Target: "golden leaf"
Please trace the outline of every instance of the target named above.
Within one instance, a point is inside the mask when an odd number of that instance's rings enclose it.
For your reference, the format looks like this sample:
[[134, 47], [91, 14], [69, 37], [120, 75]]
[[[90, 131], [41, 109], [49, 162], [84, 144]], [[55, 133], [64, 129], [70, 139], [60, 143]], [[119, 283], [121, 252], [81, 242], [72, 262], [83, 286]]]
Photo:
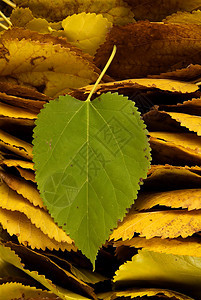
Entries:
[[161, 206], [165, 206], [173, 208], [187, 208], [188, 210], [201, 209], [201, 189], [184, 189], [182, 190], [175, 190], [163, 192], [153, 192], [141, 193], [138, 197], [134, 204], [134, 209], [139, 210], [146, 210], [152, 208], [157, 205]]
[[[56, 225], [50, 215], [44, 210], [38, 207], [33, 206], [29, 201], [21, 196], [4, 184], [2, 183], [0, 186], [1, 193], [0, 195], [1, 199], [0, 206], [1, 207], [8, 210], [14, 211], [18, 211], [25, 214], [27, 218], [31, 220], [31, 223], [35, 225], [38, 228], [51, 239], [53, 239], [53, 238], [58, 242], [65, 242], [72, 243], [72, 241], [70, 237], [66, 235], [66, 233], [60, 228]], [[42, 206], [42, 200], [40, 200], [41, 202], [40, 206], [41, 204]], [[33, 201], [34, 203], [34, 199], [30, 199]]]
[[55, 45], [48, 43], [30, 40], [19, 40], [17, 39], [9, 40], [3, 39], [0, 53], [2, 53], [0, 61], [0, 70], [1, 76], [10, 76], [15, 79], [24, 84], [29, 84], [36, 87], [44, 85], [45, 86], [44, 93], [50, 96], [54, 97], [57, 93], [61, 93], [65, 89], [66, 91], [72, 89], [81, 87], [95, 81], [97, 79], [98, 75], [94, 66], [90, 61], [72, 51], [71, 49], [62, 47], [59, 44]]
[[24, 8], [16, 7], [16, 8], [12, 10], [12, 12], [10, 16], [10, 20], [13, 26], [18, 27], [25, 27], [28, 22], [34, 19], [34, 17], [30, 9], [28, 8]]
[[90, 13], [86, 14], [85, 12], [73, 15], [68, 17], [62, 21], [62, 25], [64, 29], [64, 34], [67, 38], [67, 39], [72, 45], [76, 46], [91, 55], [94, 55], [99, 46], [104, 43], [106, 35], [111, 28], [113, 24], [110, 22], [100, 14]]
[[[28, 201], [35, 206], [39, 206], [41, 208], [45, 209], [42, 200], [38, 191], [35, 185], [23, 179], [2, 171], [0, 171], [0, 177], [10, 188], [11, 189], [15, 191], [19, 194], [23, 196], [26, 200], [30, 200]], [[8, 197], [10, 198], [9, 189], [7, 189], [4, 193], [6, 198]], [[3, 183], [1, 186], [0, 184], [0, 188], [2, 187], [4, 191], [5, 186]]]
[[133, 14], [129, 6], [122, 0], [78, 0], [74, 1], [68, 0], [58, 0], [57, 2], [45, 0], [28, 0], [30, 1], [15, 0], [15, 2], [18, 6], [25, 7], [29, 7], [35, 16], [43, 17], [50, 21], [59, 21], [70, 15], [79, 13], [83, 12], [90, 13], [103, 14], [103, 16], [108, 18], [108, 20], [115, 24], [122, 25], [126, 24], [133, 21]]
[[166, 17], [163, 21], [165, 23], [177, 23], [192, 24], [196, 24], [201, 25], [201, 11], [199, 10], [195, 10], [197, 11], [192, 11], [192, 13], [184, 11], [178, 11], [178, 12]]
[[0, 286], [0, 290], [1, 300], [16, 299], [40, 299], [38, 298], [39, 296], [41, 300], [45, 299], [49, 299], [56, 300], [56, 295], [51, 293], [52, 292], [44, 291], [40, 290], [42, 289], [37, 289], [37, 288], [21, 284], [22, 283], [12, 282], [8, 282], [10, 283], [1, 284]]
[[28, 159], [32, 159], [32, 146], [28, 143], [17, 138], [7, 133], [2, 130], [0, 130], [0, 146], [2, 146], [11, 151], [19, 155]]
[[183, 126], [187, 128], [191, 131], [196, 132], [198, 136], [201, 136], [201, 118], [200, 116], [196, 116], [182, 113], [170, 112], [168, 112], [172, 119], [174, 119], [182, 125], [180, 126]]
[[[168, 110], [172, 110], [176, 112], [180, 112], [189, 114], [193, 115], [197, 115], [201, 116], [201, 98], [193, 98], [192, 100], [184, 101], [183, 103], [179, 103], [176, 105], [166, 105], [166, 109]], [[160, 106], [163, 110], [164, 106], [161, 105]]]
[[11, 211], [4, 209], [0, 208], [0, 222], [3, 228], [7, 230], [10, 235], [16, 235], [19, 242], [20, 243], [33, 249], [40, 249], [44, 250], [47, 248], [51, 250], [57, 250], [61, 249], [62, 251], [66, 250], [71, 251], [71, 250], [75, 251], [78, 249], [72, 244], [67, 242], [63, 242], [59, 243], [55, 239], [51, 239], [38, 228], [34, 225], [31, 222], [24, 214], [17, 211]]
[[159, 253], [143, 249], [138, 252], [138, 254], [133, 256], [132, 261], [128, 261], [123, 265], [121, 265], [114, 278], [114, 282], [121, 283], [131, 282], [135, 283], [135, 281], [143, 280], [144, 286], [148, 283], [147, 280], [151, 280], [155, 282], [159, 285], [163, 282], [169, 282], [171, 287], [175, 283], [179, 285], [184, 284], [188, 286], [190, 290], [194, 289], [199, 288], [201, 277], [200, 279], [201, 258], [197, 257]]
[[153, 161], [157, 161], [157, 163], [170, 163], [178, 165], [201, 165], [201, 138], [196, 135], [197, 134], [191, 133], [182, 133], [160, 132], [149, 132], [150, 136], [150, 143], [152, 150], [152, 155]]
[[167, 165], [152, 165], [150, 170], [148, 172], [148, 176], [143, 185], [147, 188], [145, 189], [150, 189], [158, 191], [162, 190], [163, 191], [169, 189], [182, 189], [186, 188], [189, 189], [193, 188], [197, 188], [199, 189], [201, 185], [201, 168], [197, 166], [193, 167], [189, 167], [185, 166], [186, 167], [173, 166], [169, 165], [165, 164]]
[[8, 159], [2, 159], [0, 162], [0, 164], [3, 164], [7, 166], [8, 167], [20, 167], [26, 169], [34, 170], [34, 163], [29, 161], [20, 160]]
[[158, 238], [156, 237], [149, 239], [144, 238], [140, 237], [135, 237], [130, 240], [122, 241], [118, 241], [114, 243], [114, 246], [117, 247], [126, 246], [138, 248], [145, 248], [145, 249], [161, 253], [164, 253], [178, 255], [188, 255], [197, 257], [201, 257], [201, 242], [199, 238], [189, 237], [188, 237], [184, 239], [180, 238], [170, 239], [169, 238], [165, 239]]
[[199, 210], [194, 211], [174, 210], [150, 212], [139, 212], [131, 210], [124, 219], [123, 222], [118, 225], [117, 229], [115, 229], [110, 237], [110, 240], [114, 239], [115, 240], [121, 239], [124, 240], [131, 239], [135, 233], [139, 233], [141, 237], [145, 237], [149, 239], [153, 237], [170, 238], [175, 238], [180, 236], [184, 238], [192, 235], [197, 232], [201, 231], [201, 211]]
[[61, 298], [61, 299], [66, 300], [82, 300], [89, 299], [85, 297], [73, 292], [56, 285], [50, 280], [45, 277], [44, 275], [40, 275], [37, 271], [31, 271], [27, 269], [27, 268], [22, 262], [20, 258], [15, 252], [15, 251], [11, 250], [9, 246], [0, 245], [0, 256], [7, 262], [13, 265], [24, 272], [28, 275], [35, 279], [37, 281], [41, 283], [45, 288]]
[[18, 118], [33, 119], [31, 120], [36, 119], [37, 115], [38, 114], [29, 111], [22, 108], [14, 107], [10, 105], [5, 104], [1, 102], [0, 103], [0, 114], [7, 117], [16, 118]]
[[161, 296], [162, 295], [172, 299], [179, 300], [193, 300], [193, 299], [189, 297], [178, 292], [165, 289], [151, 288], [135, 288], [133, 289], [129, 289], [122, 291], [108, 292], [100, 294], [98, 294], [98, 298], [105, 300], [113, 300], [117, 298], [117, 299], [122, 297], [124, 298], [128, 297], [132, 299], [134, 298], [138, 299], [144, 296], [154, 297], [152, 296], [160, 297], [157, 299], [162, 299]]
[[201, 1], [199, 0], [190, 0], [192, 1], [184, 0], [176, 0], [178, 1], [170, 0], [163, 1], [159, 0], [155, 0], [154, 2], [150, 0], [125, 0], [132, 8], [133, 11], [136, 19], [145, 20], [147, 19], [151, 21], [160, 21], [165, 17], [170, 14], [171, 14], [180, 10], [183, 11], [191, 11], [197, 9], [201, 7]]
[[16, 167], [16, 168], [19, 172], [21, 176], [22, 177], [26, 179], [27, 180], [29, 180], [35, 183], [36, 183], [35, 178], [35, 173], [32, 171], [24, 169], [20, 167]]
[[201, 64], [200, 51], [200, 42], [201, 26], [193, 24], [174, 24], [152, 23], [148, 22], [139, 22], [121, 27], [114, 26], [106, 37], [106, 42], [99, 47], [95, 56], [95, 64], [102, 69], [107, 61], [111, 52], [113, 45], [116, 44], [117, 48], [117, 52], [107, 72], [111, 76], [117, 80], [140, 77], [145, 77], [152, 74], [158, 74], [169, 71], [173, 71], [179, 68], [187, 67], [190, 64]]

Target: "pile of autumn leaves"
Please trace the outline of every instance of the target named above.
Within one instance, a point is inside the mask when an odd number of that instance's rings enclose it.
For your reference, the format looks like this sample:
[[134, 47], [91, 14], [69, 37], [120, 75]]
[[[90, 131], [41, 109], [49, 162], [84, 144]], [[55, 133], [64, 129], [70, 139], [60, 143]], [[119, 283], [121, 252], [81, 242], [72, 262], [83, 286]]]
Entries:
[[[2, 32], [0, 39], [0, 148], [1, 162], [0, 175], [1, 179], [0, 192], [0, 221], [2, 228], [0, 238], [0, 298], [4, 300], [17, 299], [41, 299], [48, 297], [52, 299], [77, 299], [96, 298], [112, 300], [119, 297], [127, 297], [145, 299], [199, 299], [201, 278], [201, 136], [201, 93], [198, 88], [201, 77], [201, 14], [200, 10], [192, 11], [201, 7], [200, 1], [177, 1], [178, 8], [171, 0], [167, 6], [160, 6], [159, 1], [108, 1], [103, 14], [97, 1], [77, 1], [77, 5], [73, 6], [73, 1], [61, 1], [60, 9], [51, 10], [54, 15], [49, 14], [51, 1], [41, 1], [40, 10], [34, 1], [30, 1], [29, 6], [14, 9], [11, 16], [13, 27]], [[91, 84], [96, 81], [110, 54], [114, 44], [117, 44], [117, 53], [102, 83], [99, 84], [94, 97], [108, 91], [127, 95], [137, 103], [149, 131], [152, 154], [152, 166], [135, 202], [123, 222], [118, 225], [98, 255], [96, 267], [96, 272], [92, 272], [91, 264], [77, 249], [73, 241], [56, 225], [44, 206], [36, 187], [32, 157], [32, 133], [37, 115], [44, 104], [60, 94], [69, 93], [76, 98], [85, 100], [91, 89]], [[102, 13], [101, 17], [93, 16], [91, 22], [105, 22], [107, 30], [99, 35], [98, 27], [94, 26], [93, 36], [81, 39], [83, 32], [73, 40], [72, 31], [67, 27], [68, 22], [72, 22], [70, 28], [80, 19], [83, 25], [86, 21], [86, 14], [82, 14], [78, 19], [64, 19], [67, 15], [82, 13]], [[134, 15], [136, 20], [148, 19], [156, 22], [142, 21], [134, 22]], [[68, 13], [62, 7], [68, 5]], [[22, 1], [15, 1], [19, 7]]]

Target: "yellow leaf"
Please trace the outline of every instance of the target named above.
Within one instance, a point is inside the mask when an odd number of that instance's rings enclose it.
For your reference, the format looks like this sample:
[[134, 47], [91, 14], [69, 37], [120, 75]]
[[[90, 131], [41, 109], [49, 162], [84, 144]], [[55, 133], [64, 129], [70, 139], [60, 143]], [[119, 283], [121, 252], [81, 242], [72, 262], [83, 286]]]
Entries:
[[[39, 206], [41, 208], [45, 209], [42, 200], [38, 191], [35, 185], [21, 178], [19, 178], [15, 176], [2, 171], [0, 171], [0, 177], [10, 188], [11, 189], [15, 191], [19, 194], [23, 196], [26, 200], [30, 200], [28, 201], [35, 206]], [[4, 196], [7, 194], [10, 197], [9, 193], [8, 188], [7, 189]], [[2, 186], [3, 190], [5, 188], [5, 184], [1, 184], [0, 187], [1, 188]], [[0, 196], [1, 198], [1, 194]]]
[[117, 80], [120, 80], [130, 78], [145, 77], [149, 75], [159, 74], [163, 72], [172, 71], [186, 67], [190, 64], [201, 64], [201, 59], [199, 55], [200, 51], [200, 42], [201, 26], [194, 24], [168, 24], [143, 21], [132, 24], [130, 24], [120, 27], [114, 26], [107, 35], [105, 43], [100, 46], [96, 53], [94, 61], [97, 66], [102, 70], [105, 65], [115, 43], [117, 47], [117, 52], [107, 72], [107, 74]]
[[16, 167], [16, 168], [19, 172], [21, 176], [22, 177], [26, 179], [27, 180], [29, 180], [35, 183], [36, 183], [35, 178], [35, 173], [32, 171], [24, 169], [20, 167]]
[[98, 298], [100, 299], [107, 300], [113, 300], [117, 298], [117, 299], [122, 297], [124, 298], [128, 297], [132, 299], [134, 298], [139, 299], [139, 297], [147, 296], [151, 297], [156, 296], [158, 300], [159, 299], [163, 299], [161, 297], [161, 295], [163, 295], [169, 298], [177, 300], [193, 300], [193, 299], [185, 295], [178, 292], [165, 289], [151, 288], [136, 288], [132, 289], [129, 289], [122, 291], [108, 292], [100, 294], [98, 294]]
[[19, 118], [32, 119], [36, 119], [37, 115], [37, 114], [26, 110], [22, 108], [20, 108], [5, 104], [0, 102], [0, 111], [1, 115], [13, 118]]
[[83, 13], [73, 15], [68, 17], [62, 21], [62, 25], [64, 29], [64, 33], [68, 40], [72, 45], [76, 46], [91, 55], [94, 55], [100, 44], [104, 43], [106, 35], [112, 26], [112, 23], [110, 22], [100, 14], [96, 15], [95, 13], [87, 13], [83, 12]]
[[153, 237], [170, 238], [175, 238], [180, 236], [184, 238], [192, 235], [197, 232], [201, 230], [201, 210], [192, 211], [174, 210], [165, 211], [145, 212], [140, 213], [133, 210], [131, 210], [124, 219], [123, 222], [118, 225], [117, 229], [115, 229], [110, 237], [110, 240], [114, 239], [115, 240], [121, 239], [124, 240], [131, 239], [135, 233], [139, 233], [141, 237], [145, 237], [149, 239]]
[[50, 33], [49, 29], [47, 28], [49, 28], [49, 24], [47, 20], [40, 18], [34, 18], [34, 19], [29, 21], [26, 25], [26, 28], [30, 30], [36, 31], [40, 33]]
[[143, 249], [138, 252], [138, 254], [133, 256], [132, 261], [128, 261], [123, 265], [121, 265], [114, 278], [114, 282], [120, 284], [125, 283], [129, 281], [135, 284], [136, 281], [143, 280], [144, 286], [151, 280], [156, 283], [160, 286], [160, 283], [165, 283], [169, 282], [171, 287], [175, 282], [178, 286], [182, 284], [189, 287], [189, 291], [190, 295], [196, 288], [200, 290], [200, 283], [201, 279], [200, 274], [201, 262], [201, 258], [197, 257], [159, 253], [154, 252]]
[[196, 132], [198, 136], [201, 136], [201, 116], [197, 116], [181, 113], [172, 112], [168, 112], [172, 119], [174, 119], [182, 125], [180, 126], [183, 126], [187, 128], [191, 131]]
[[166, 105], [166, 109], [168, 110], [172, 110], [176, 112], [187, 113], [192, 115], [196, 115], [201, 116], [201, 98], [194, 98], [194, 99], [186, 101], [182, 102], [184, 103], [179, 103], [176, 105]]
[[17, 254], [12, 250], [10, 248], [3, 245], [0, 245], [0, 256], [7, 262], [13, 265], [21, 270], [42, 284], [45, 288], [61, 298], [61, 299], [66, 300], [80, 300], [89, 299], [85, 297], [68, 290], [60, 287], [54, 284], [51, 280], [47, 279], [44, 275], [40, 275], [37, 271], [31, 271], [27, 269], [25, 265], [21, 262], [21, 260]]
[[18, 211], [24, 213], [28, 219], [30, 219], [31, 223], [35, 225], [38, 228], [51, 239], [55, 239], [58, 242], [66, 242], [70, 244], [72, 243], [72, 241], [70, 237], [66, 235], [66, 233], [60, 228], [56, 225], [50, 215], [44, 210], [38, 207], [33, 206], [30, 202], [10, 189], [6, 186], [7, 185], [2, 183], [0, 186], [1, 193], [0, 195], [1, 199], [0, 206], [1, 207], [8, 210], [14, 211]]
[[28, 159], [32, 159], [32, 146], [28, 143], [17, 138], [1, 130], [0, 131], [0, 146], [2, 146], [11, 151], [15, 153]]
[[[140, 237], [135, 237], [130, 240], [122, 241], [115, 242], [114, 245], [116, 247], [126, 246], [138, 248], [145, 248], [145, 249], [161, 253], [164, 253], [178, 255], [188, 255], [197, 257], [201, 257], [201, 242], [199, 238], [188, 237], [184, 239], [180, 238], [170, 239], [163, 239], [155, 237], [150, 239], [148, 239]], [[117, 250], [115, 251], [118, 251], [118, 247]]]
[[173, 208], [187, 208], [188, 210], [201, 209], [201, 189], [185, 189], [181, 190], [177, 189], [179, 190], [175, 190], [163, 192], [153, 192], [141, 193], [138, 197], [134, 204], [134, 209], [139, 210], [146, 210], [152, 208], [157, 205], [165, 206]]
[[29, 161], [20, 160], [8, 159], [2, 159], [0, 163], [6, 165], [8, 167], [20, 167], [26, 169], [34, 170], [34, 163]]
[[34, 19], [34, 17], [30, 9], [28, 8], [24, 8], [16, 7], [16, 8], [12, 10], [12, 12], [10, 16], [10, 20], [13, 26], [20, 27], [25, 27], [27, 23], [33, 19]]
[[11, 282], [9, 283], [1, 284], [0, 286], [0, 290], [1, 300], [16, 299], [40, 299], [38, 298], [39, 296], [41, 300], [50, 299], [56, 300], [56, 295], [51, 293], [47, 291], [43, 291], [34, 287], [26, 286], [16, 282]]
[[149, 132], [150, 136], [150, 143], [152, 150], [152, 155], [153, 161], [157, 161], [157, 163], [171, 163], [177, 165], [201, 165], [201, 138], [196, 135], [197, 134], [191, 133], [182, 133], [160, 132]]
[[177, 23], [192, 24], [196, 24], [201, 25], [201, 11], [199, 10], [195, 10], [197, 11], [190, 12], [182, 11], [178, 11], [178, 12], [166, 17], [163, 21], [165, 23]]
[[45, 86], [44, 93], [49, 96], [54, 97], [58, 93], [65, 89], [68, 90], [81, 87], [95, 81], [98, 77], [97, 68], [88, 60], [83, 56], [79, 55], [69, 48], [65, 48], [58, 44], [54, 45], [51, 43], [47, 43], [31, 40], [5, 39], [1, 48], [0, 53], [7, 53], [5, 60], [5, 55], [1, 56], [0, 63], [0, 70], [1, 76], [10, 76], [18, 80], [24, 84], [28, 84], [37, 87], [44, 85]]
[[63, 19], [67, 16], [83, 12], [90, 13], [103, 14], [103, 16], [108, 18], [108, 20], [115, 24], [121, 25], [126, 24], [133, 21], [133, 14], [129, 6], [122, 0], [79, 0], [75, 1], [69, 0], [58, 0], [57, 2], [53, 1], [43, 0], [30, 0], [27, 2], [20, 0], [15, 0], [16, 4], [23, 7], [29, 7], [35, 16], [39, 17], [43, 17], [50, 21], [59, 21]]
[[181, 189], [188, 188], [186, 189], [195, 188], [200, 188], [201, 184], [201, 168], [197, 166], [193, 167], [180, 167], [168, 165], [152, 165], [150, 170], [148, 172], [148, 176], [144, 183], [146, 189], [150, 189], [158, 191], [163, 191], [169, 189]]
[[26, 246], [28, 246], [34, 249], [40, 249], [44, 250], [47, 248], [51, 250], [57, 250], [61, 249], [62, 251], [66, 250], [71, 251], [71, 250], [75, 251], [78, 249], [74, 245], [64, 242], [59, 243], [55, 239], [51, 239], [46, 235], [39, 229], [34, 225], [31, 222], [24, 214], [17, 211], [11, 211], [4, 209], [0, 208], [0, 222], [3, 228], [7, 230], [10, 235], [16, 235], [19, 242]]
[[201, 4], [201, 0], [190, 0], [192, 1], [184, 0], [165, 0], [167, 1], [155, 0], [154, 2], [150, 0], [125, 0], [132, 8], [133, 11], [135, 15], [135, 18], [141, 20], [145, 20], [147, 19], [151, 21], [160, 21], [165, 17], [170, 14], [171, 14], [180, 10], [183, 11], [191, 11], [200, 8]]

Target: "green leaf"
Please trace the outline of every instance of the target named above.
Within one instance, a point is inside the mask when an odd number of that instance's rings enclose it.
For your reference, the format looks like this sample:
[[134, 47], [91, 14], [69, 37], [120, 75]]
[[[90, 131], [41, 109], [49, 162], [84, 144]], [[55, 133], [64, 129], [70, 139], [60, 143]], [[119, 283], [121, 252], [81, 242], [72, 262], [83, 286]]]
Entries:
[[47, 104], [38, 116], [34, 133], [33, 149], [37, 183], [43, 200], [53, 218], [74, 240], [76, 245], [94, 264], [96, 256], [98, 250], [108, 237], [111, 229], [117, 226], [118, 219], [122, 220], [128, 207], [132, 205], [137, 195], [141, 181], [145, 178], [150, 164], [150, 150], [145, 126], [134, 103], [121, 95], [108, 93], [102, 95], [91, 102], [89, 101], [82, 102], [68, 95], [62, 96], [58, 99]]
[[184, 255], [177, 255], [161, 253], [150, 251], [143, 249], [137, 255], [133, 256], [132, 261], [127, 262], [119, 268], [114, 278], [114, 282], [121, 284], [126, 284], [126, 282], [132, 282], [140, 280], [154, 280], [158, 282], [174, 282], [178, 284], [183, 284], [192, 285], [196, 287], [200, 287], [201, 283], [201, 257], [196, 257]]

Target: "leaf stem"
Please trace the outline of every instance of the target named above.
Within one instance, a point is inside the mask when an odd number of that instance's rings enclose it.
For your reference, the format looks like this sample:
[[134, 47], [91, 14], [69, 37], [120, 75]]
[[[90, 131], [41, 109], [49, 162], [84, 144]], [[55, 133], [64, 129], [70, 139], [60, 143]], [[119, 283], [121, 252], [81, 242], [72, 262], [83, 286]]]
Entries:
[[1, 23], [0, 22], [0, 27], [1, 27], [6, 30], [10, 29], [9, 28], [3, 24]]
[[98, 78], [91, 91], [86, 100], [86, 102], [90, 102], [91, 97], [95, 90], [96, 90], [97, 86], [101, 80], [102, 78], [105, 74], [113, 59], [116, 53], [116, 45], [114, 45], [113, 48], [112, 52], [103, 70]]

